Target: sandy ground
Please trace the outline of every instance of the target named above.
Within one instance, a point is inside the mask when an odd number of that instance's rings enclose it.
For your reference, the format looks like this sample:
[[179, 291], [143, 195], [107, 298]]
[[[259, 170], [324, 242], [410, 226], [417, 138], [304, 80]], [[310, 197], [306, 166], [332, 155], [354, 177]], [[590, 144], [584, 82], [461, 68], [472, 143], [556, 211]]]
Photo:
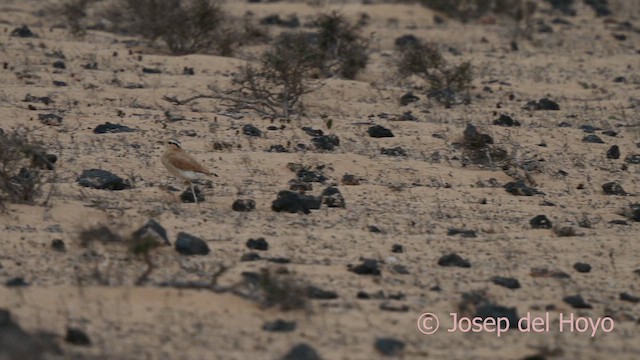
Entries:
[[[625, 156], [640, 153], [640, 54], [640, 33], [616, 28], [625, 20], [640, 29], [640, 9], [631, 2], [612, 2], [613, 16], [597, 19], [590, 8], [577, 1], [577, 17], [566, 17], [572, 25], [552, 24], [553, 33], [535, 33], [533, 41], [520, 41], [520, 51], [510, 51], [508, 29], [502, 24], [464, 24], [451, 20], [435, 25], [432, 11], [417, 5], [346, 3], [332, 6], [285, 2], [250, 4], [239, 1], [226, 4], [230, 12], [240, 16], [251, 10], [257, 19], [272, 14], [296, 14], [304, 23], [320, 12], [337, 9], [353, 19], [365, 12], [371, 18], [365, 32], [374, 36], [370, 65], [355, 81], [331, 79], [305, 99], [307, 114], [286, 124], [272, 123], [247, 110], [233, 119], [217, 101], [203, 99], [178, 107], [161, 99], [167, 95], [182, 98], [207, 91], [207, 85], [228, 86], [230, 72], [255, 54], [244, 48], [234, 58], [200, 55], [175, 57], [139, 48], [127, 49], [126, 37], [93, 30], [79, 40], [37, 13], [47, 2], [3, 0], [0, 4], [0, 63], [8, 64], [0, 72], [0, 127], [7, 130], [26, 125], [59, 156], [50, 206], [8, 204], [0, 217], [0, 281], [22, 277], [29, 286], [0, 288], [0, 304], [27, 333], [48, 332], [65, 355], [49, 354], [47, 358], [94, 359], [281, 359], [296, 343], [309, 343], [323, 359], [375, 359], [384, 357], [374, 345], [378, 338], [395, 338], [406, 345], [397, 357], [405, 359], [522, 359], [535, 354], [537, 359], [635, 359], [640, 351], [640, 304], [620, 300], [621, 292], [640, 297], [639, 223], [616, 224], [621, 209], [638, 200], [640, 165], [624, 163]], [[472, 104], [447, 109], [414, 91], [422, 100], [404, 107], [397, 100], [411, 88], [399, 83], [390, 65], [396, 37], [410, 33], [457, 50], [461, 55], [445, 54], [452, 61], [470, 60], [476, 69]], [[337, 300], [310, 300], [305, 309], [284, 311], [229, 293], [158, 286], [164, 282], [207, 281], [222, 264], [230, 269], [218, 279], [221, 285], [234, 284], [247, 271], [287, 269], [292, 278], [338, 294]], [[206, 240], [212, 252], [205, 256], [183, 256], [169, 246], [153, 250], [155, 268], [144, 286], [134, 286], [146, 264], [117, 244], [82, 245], [79, 232], [97, 225], [108, 225], [126, 236], [153, 217], [167, 229], [172, 244], [181, 230]], [[469, 122], [479, 127], [520, 160], [534, 162], [533, 180], [544, 195], [514, 197], [501, 186], [515, 179], [504, 171], [461, 164], [461, 151], [455, 146]], [[480, 292], [493, 304], [516, 308], [519, 315], [550, 316], [550, 331], [536, 334], [511, 330], [507, 334], [447, 332], [453, 325], [449, 313], [461, 313], [464, 294]], [[272, 212], [271, 203], [296, 175], [286, 165], [291, 162], [322, 168], [327, 184], [312, 183], [315, 196], [331, 183], [337, 185], [346, 200], [346, 209], [324, 207], [307, 215]], [[157, 141], [177, 137], [188, 151], [219, 176], [203, 189], [207, 200], [199, 205], [180, 203], [168, 186], [182, 187], [159, 163], [163, 148]], [[110, 191], [80, 187], [75, 179], [84, 169], [106, 169], [133, 182], [132, 190]], [[559, 315], [594, 319], [610, 316], [616, 324], [613, 332], [592, 334], [559, 330]], [[241, 260], [249, 238], [265, 237], [270, 247], [261, 257], [290, 259], [290, 264]], [[303, 125], [340, 136], [340, 146], [330, 152], [315, 151]], [[576, 228], [577, 236], [559, 237], [550, 229], [532, 229], [529, 220], [544, 213], [554, 224]], [[423, 335], [416, 326], [419, 315], [427, 311], [440, 317], [441, 328], [435, 335]], [[347, 268], [362, 263], [361, 257], [380, 261], [381, 276], [357, 275]], [[81, 329], [91, 338], [92, 346], [77, 346], [63, 341], [68, 327]], [[528, 111], [521, 107], [546, 96], [560, 104], [560, 111]], [[119, 134], [93, 134], [93, 128], [106, 122], [126, 125], [139, 131]], [[454, 252], [471, 262], [469, 268], [438, 266], [439, 257]], [[296, 322], [294, 332], [262, 331], [263, 323], [278, 319]], [[367, 135], [368, 122], [392, 129], [395, 138], [374, 139]], [[238, 198], [254, 198], [257, 210], [247, 213], [233, 212], [230, 205]], [[583, 124], [593, 125], [606, 144], [583, 143]], [[265, 152], [271, 145], [306, 144], [310, 150], [281, 153]], [[61, 126], [41, 125], [37, 114], [54, 112], [64, 115]], [[629, 196], [604, 195], [602, 184], [617, 180]], [[522, 288], [509, 289], [493, 284], [492, 276], [516, 278]], [[562, 299], [579, 293], [592, 309], [574, 309]], [[521, 122], [523, 126], [510, 128], [491, 125], [503, 113]], [[38, 38], [9, 37], [10, 31], [26, 23]], [[357, 292], [403, 294], [399, 299], [360, 299]], [[52, 105], [22, 102], [27, 94], [52, 97]], [[382, 156], [380, 150], [397, 146], [407, 149], [407, 157]], [[247, 123], [264, 131], [260, 138], [245, 136], [239, 131]], [[447, 235], [450, 228], [475, 230], [474, 238]], [[568, 278], [537, 276], [540, 268], [567, 273]], [[361, 185], [342, 185], [344, 173], [362, 177]], [[622, 154], [619, 160], [607, 159], [606, 151], [617, 144]], [[54, 69], [55, 52], [63, 52], [66, 69]], [[575, 262], [589, 263], [592, 268], [587, 274], [574, 271]], [[417, 121], [389, 120], [409, 110]], [[64, 240], [65, 253], [50, 248], [54, 239]], [[216, 141], [233, 144], [231, 150], [214, 150]], [[548, 24], [558, 14], [540, 13], [536, 15]], [[142, 67], [162, 69], [162, 74], [144, 74]], [[168, 122], [165, 110], [186, 119]], [[0, 348], [0, 358], [22, 358]], [[196, 76], [182, 75], [184, 66], [194, 67]], [[333, 118], [333, 128], [327, 131], [322, 117]], [[82, 64], [97, 62], [98, 70], [83, 69]], [[403, 245], [403, 253], [391, 252], [394, 244]], [[52, 86], [53, 80], [67, 82], [67, 87]], [[625, 41], [616, 40], [611, 34], [626, 34]], [[616, 137], [603, 135], [602, 130], [615, 130]], [[272, 124], [285, 129], [266, 130]]]

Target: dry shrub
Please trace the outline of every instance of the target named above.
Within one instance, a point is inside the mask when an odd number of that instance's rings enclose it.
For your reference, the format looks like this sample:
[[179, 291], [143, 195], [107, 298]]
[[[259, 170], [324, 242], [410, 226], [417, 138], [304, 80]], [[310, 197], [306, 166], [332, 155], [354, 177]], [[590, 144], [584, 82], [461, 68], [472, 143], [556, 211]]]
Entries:
[[420, 2], [422, 5], [443, 13], [450, 17], [458, 19], [462, 21], [467, 21], [479, 18], [488, 14], [506, 15], [516, 19], [522, 18], [528, 13], [535, 12], [536, 5], [535, 2], [526, 0], [421, 0]]
[[83, 22], [87, 15], [87, 8], [90, 3], [96, 2], [96, 0], [66, 0], [59, 8], [59, 14], [64, 21], [68, 30], [75, 36], [83, 36], [86, 31]]
[[31, 131], [24, 127], [20, 127], [7, 133], [0, 131], [0, 202], [7, 201], [14, 203], [20, 203], [33, 204], [42, 193], [43, 185], [53, 180], [54, 175], [53, 168], [54, 156], [47, 154], [44, 145], [30, 137]]
[[229, 55], [231, 51], [234, 37], [233, 31], [226, 21], [227, 15], [218, 0], [117, 0], [106, 10], [106, 16], [113, 24], [113, 31], [129, 34], [139, 35], [152, 42], [159, 40], [163, 42], [173, 54], [181, 55], [199, 52], [212, 51], [225, 55]]
[[443, 13], [450, 17], [465, 22], [480, 18], [487, 15], [493, 15], [509, 19], [513, 22], [513, 28], [511, 32], [512, 40], [512, 46], [517, 46], [517, 40], [522, 36], [530, 40], [532, 35], [533, 17], [537, 10], [538, 5], [535, 1], [527, 0], [420, 0], [422, 5]]
[[457, 65], [452, 65], [447, 62], [439, 51], [434, 45], [419, 43], [405, 46], [400, 49], [400, 58], [397, 65], [399, 74], [404, 77], [411, 75], [417, 75], [429, 83], [429, 90], [427, 95], [448, 107], [458, 104], [466, 104], [470, 102], [469, 92], [473, 78], [473, 73], [471, 64], [467, 61]]
[[469, 123], [463, 133], [462, 143], [463, 156], [473, 164], [490, 167], [503, 166], [509, 162], [509, 153], [501, 147], [494, 144], [494, 140], [489, 134], [483, 133], [473, 125]]
[[[146, 232], [122, 233], [121, 229], [128, 226], [124, 224], [110, 225], [98, 224], [79, 230], [78, 238], [82, 247], [89, 249], [92, 256], [88, 258], [94, 262], [94, 268], [90, 275], [78, 279], [87, 282], [96, 280], [101, 284], [111, 284], [114, 279], [118, 279], [118, 284], [122, 284], [126, 280], [123, 275], [125, 268], [116, 263], [127, 261], [129, 253], [143, 264], [144, 270], [136, 279], [134, 283], [138, 285], [144, 284], [156, 267], [153, 261], [154, 250], [165, 245], [158, 238]], [[137, 269], [140, 265], [134, 265]], [[103, 264], [110, 264], [104, 267]]]
[[306, 308], [308, 304], [307, 289], [307, 285], [288, 274], [277, 274], [269, 268], [262, 268], [257, 277], [252, 277], [249, 281], [250, 284], [256, 291], [252, 298], [261, 304], [265, 307], [277, 307], [281, 310], [286, 311]]
[[352, 24], [344, 18], [342, 14], [335, 12], [321, 15], [316, 19], [315, 24], [318, 28], [317, 39], [318, 55], [322, 62], [322, 68], [327, 75], [336, 74], [343, 78], [350, 79], [354, 79], [358, 72], [366, 67], [368, 60], [368, 48], [369, 44], [368, 40], [361, 35], [361, 26], [358, 24]]
[[229, 96], [222, 100], [231, 100], [237, 108], [250, 108], [268, 116], [288, 118], [291, 114], [301, 111], [301, 96], [312, 90], [309, 83], [310, 72], [318, 66], [318, 58], [314, 49], [308, 40], [308, 34], [302, 33], [283, 33], [277, 38], [272, 46], [262, 54], [260, 66], [246, 65], [241, 67], [233, 79], [234, 89], [226, 93]]

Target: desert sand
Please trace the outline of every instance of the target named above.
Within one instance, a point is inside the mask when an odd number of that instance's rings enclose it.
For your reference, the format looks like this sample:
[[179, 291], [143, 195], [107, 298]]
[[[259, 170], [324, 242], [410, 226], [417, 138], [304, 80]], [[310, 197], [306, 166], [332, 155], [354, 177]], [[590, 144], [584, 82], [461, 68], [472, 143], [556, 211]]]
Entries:
[[[249, 110], [231, 114], [218, 100], [200, 99], [181, 106], [169, 103], [163, 96], [187, 97], [207, 92], [207, 85], [230, 86], [230, 74], [245, 62], [255, 62], [260, 45], [241, 48], [231, 57], [200, 54], [177, 56], [144, 45], [139, 39], [90, 29], [84, 37], [75, 37], [41, 12], [47, 1], [2, 0], [0, 10], [0, 102], [0, 127], [6, 132], [24, 125], [58, 157], [49, 204], [5, 204], [0, 217], [0, 280], [3, 284], [22, 277], [26, 286], [0, 286], [0, 309], [9, 310], [13, 322], [30, 335], [43, 333], [58, 349], [42, 355], [35, 346], [20, 354], [6, 327], [0, 329], [0, 359], [282, 359], [297, 343], [309, 344], [322, 359], [385, 359], [375, 344], [379, 338], [394, 338], [405, 346], [393, 356], [404, 359], [527, 359], [636, 359], [640, 353], [640, 290], [640, 224], [620, 215], [640, 194], [640, 165], [624, 162], [628, 155], [640, 154], [640, 7], [632, 1], [610, 1], [613, 15], [597, 18], [591, 8], [577, 0], [575, 17], [566, 17], [547, 11], [535, 16], [552, 27], [554, 32], [534, 32], [533, 40], [520, 40], [518, 52], [511, 50], [509, 28], [502, 20], [464, 23], [445, 17], [444, 23], [434, 23], [435, 12], [417, 4], [364, 4], [359, 1], [313, 4], [294, 2], [255, 3], [228, 1], [224, 8], [237, 17], [251, 11], [256, 20], [272, 14], [297, 15], [304, 24], [321, 12], [338, 10], [354, 21], [364, 12], [370, 17], [364, 33], [373, 37], [369, 66], [353, 80], [319, 79], [320, 88], [304, 97], [305, 113], [288, 121], [271, 121]], [[394, 75], [394, 39], [407, 33], [443, 46], [446, 59], [471, 61], [475, 72], [471, 104], [445, 108]], [[229, 269], [217, 279], [221, 288], [241, 281], [243, 272], [288, 272], [288, 277], [338, 295], [333, 299], [309, 299], [301, 309], [285, 310], [234, 293], [170, 286], [190, 282], [207, 283], [222, 265]], [[515, 197], [502, 187], [518, 177], [500, 168], [463, 163], [459, 146], [466, 124], [473, 124], [520, 161], [532, 164], [530, 174], [540, 195]], [[473, 294], [485, 303], [515, 309], [518, 315], [551, 316], [549, 331], [526, 333], [513, 329], [504, 334], [447, 332], [453, 325], [450, 313], [474, 315]], [[312, 196], [335, 184], [345, 199], [345, 208], [322, 207], [307, 214], [273, 212], [272, 203], [297, 175], [286, 166], [295, 162], [320, 171], [328, 180], [313, 183]], [[153, 218], [167, 230], [170, 245], [152, 251], [154, 269], [142, 285], [135, 285], [147, 264], [119, 243], [83, 243], [80, 232], [104, 225], [125, 237]], [[159, 163], [164, 146], [157, 141], [178, 138], [187, 151], [218, 176], [200, 185], [206, 199], [198, 205], [179, 201], [183, 185]], [[77, 177], [87, 169], [105, 169], [131, 182], [132, 188], [118, 191], [80, 187]], [[609, 317], [616, 323], [612, 332], [559, 331], [559, 314], [595, 319]], [[185, 256], [173, 248], [179, 231], [204, 239], [211, 251], [206, 255]], [[317, 150], [301, 127], [312, 127], [341, 138], [334, 151]], [[575, 236], [560, 236], [551, 229], [533, 229], [529, 220], [543, 214], [555, 225], [574, 228]], [[431, 336], [420, 333], [416, 321], [425, 311], [440, 317], [440, 330]], [[533, 111], [522, 108], [530, 101], [548, 98], [560, 104], [559, 111]], [[376, 260], [380, 274], [361, 275], [349, 270], [365, 259]], [[81, 329], [92, 342], [86, 347], [64, 341], [69, 328]], [[105, 122], [131, 127], [135, 132], [96, 134], [92, 130]], [[467, 260], [471, 267], [439, 266], [440, 258], [452, 252]], [[296, 323], [289, 332], [264, 331], [263, 325], [279, 319]], [[370, 125], [383, 125], [396, 136], [375, 139], [366, 134]], [[247, 249], [246, 240], [262, 237], [270, 244], [267, 252]], [[48, 112], [64, 116], [60, 126], [44, 125], [37, 116]], [[235, 199], [254, 199], [254, 212], [232, 211]], [[493, 283], [495, 275], [519, 280], [520, 288], [511, 289]], [[586, 133], [580, 125], [591, 125], [604, 144], [583, 142]], [[504, 113], [521, 122], [519, 128], [492, 125]], [[628, 195], [606, 195], [601, 185], [616, 181]], [[574, 308], [562, 299], [579, 294], [592, 308]], [[9, 33], [26, 24], [38, 37], [20, 38]], [[397, 99], [410, 90], [421, 99], [403, 107]], [[380, 149], [401, 146], [407, 156], [382, 155]], [[23, 102], [27, 95], [52, 98], [51, 104]], [[259, 138], [242, 134], [245, 123], [261, 129]], [[606, 154], [611, 145], [619, 145], [620, 159], [609, 159]], [[362, 179], [357, 186], [342, 183], [345, 173]], [[475, 236], [449, 235], [449, 229], [471, 230]], [[284, 145], [289, 153], [266, 152], [273, 145]], [[57, 239], [64, 241], [65, 251], [56, 251], [51, 245]], [[577, 272], [575, 263], [590, 264], [590, 272]], [[241, 262], [242, 256], [254, 252], [261, 259]], [[416, 120], [395, 120], [409, 110]], [[161, 74], [142, 73], [143, 67], [161, 69]], [[183, 67], [193, 67], [195, 75], [183, 75]], [[570, 24], [550, 23], [561, 16]], [[169, 121], [166, 112], [184, 119]], [[52, 81], [65, 81], [68, 86], [53, 86]], [[393, 245], [402, 245], [403, 252], [392, 252]], [[631, 301], [620, 300], [621, 292], [631, 296]], [[615, 39], [612, 34], [626, 34], [626, 40]], [[51, 66], [60, 59], [66, 69]], [[272, 35], [284, 29], [269, 26]], [[96, 62], [97, 70], [82, 67]]]

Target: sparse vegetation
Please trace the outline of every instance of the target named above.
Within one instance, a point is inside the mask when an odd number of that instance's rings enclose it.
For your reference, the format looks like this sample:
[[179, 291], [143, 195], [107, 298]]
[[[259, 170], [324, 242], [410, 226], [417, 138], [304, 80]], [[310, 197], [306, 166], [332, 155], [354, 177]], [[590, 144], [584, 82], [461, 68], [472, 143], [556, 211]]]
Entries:
[[174, 54], [180, 55], [211, 50], [221, 52], [221, 50], [229, 51], [223, 24], [226, 15], [219, 1], [215, 0], [117, 0], [110, 9], [108, 18], [112, 21], [116, 31], [134, 34], [138, 34], [151, 41], [162, 40]]
[[47, 154], [44, 145], [40, 142], [30, 138], [31, 132], [26, 128], [20, 127], [14, 130], [6, 132], [0, 132], [0, 204], [4, 201], [15, 203], [33, 204], [42, 193], [42, 186], [53, 179], [53, 171], [45, 175], [46, 170], [52, 170], [55, 159], [51, 155]]
[[266, 307], [277, 307], [285, 311], [289, 310], [302, 309], [307, 306], [307, 287], [299, 281], [295, 279], [289, 274], [278, 274], [267, 268], [262, 268], [257, 278], [251, 281], [257, 290], [256, 297], [257, 301]]
[[83, 36], [86, 31], [83, 21], [87, 15], [87, 8], [90, 2], [95, 2], [95, 0], [66, 0], [60, 7], [59, 12], [61, 17], [63, 18], [68, 30], [75, 36]]
[[425, 6], [440, 12], [452, 18], [465, 22], [480, 18], [489, 15], [504, 17], [513, 21], [512, 44], [517, 44], [517, 40], [522, 36], [529, 39], [532, 34], [532, 23], [533, 16], [537, 10], [537, 3], [529, 0], [421, 0], [420, 3]]
[[523, 18], [529, 13], [535, 12], [536, 5], [533, 1], [525, 0], [421, 0], [420, 2], [422, 5], [443, 13], [450, 17], [458, 19], [462, 21], [468, 21], [479, 18], [488, 14], [505, 15], [515, 18]]
[[311, 91], [308, 81], [310, 71], [317, 66], [318, 59], [308, 40], [308, 35], [303, 33], [285, 33], [276, 39], [275, 43], [262, 55], [260, 67], [250, 65], [242, 66], [232, 82], [239, 88], [234, 92], [240, 96], [244, 96], [254, 101], [255, 107], [262, 112], [266, 112], [288, 118], [290, 114], [301, 109], [300, 96]]
[[[114, 278], [117, 278], [119, 283], [127, 281], [118, 270], [118, 267], [108, 266], [109, 267], [100, 266], [101, 263], [110, 263], [109, 258], [115, 257], [116, 261], [126, 260], [128, 254], [132, 254], [144, 264], [145, 268], [135, 281], [135, 285], [141, 285], [145, 283], [155, 267], [152, 257], [153, 250], [164, 245], [156, 236], [144, 231], [138, 231], [131, 234], [123, 234], [115, 229], [118, 227], [102, 224], [98, 224], [93, 226], [87, 227], [79, 231], [78, 238], [81, 246], [85, 248], [91, 249], [92, 258], [99, 261], [89, 277], [83, 277], [79, 280], [85, 281], [92, 277], [102, 284], [111, 284]], [[105, 246], [110, 246], [108, 251], [104, 251]]]
[[321, 59], [322, 69], [326, 75], [336, 74], [343, 78], [350, 79], [354, 79], [358, 72], [366, 67], [368, 60], [368, 40], [361, 35], [361, 27], [357, 24], [352, 24], [347, 21], [342, 14], [334, 11], [328, 14], [319, 15], [314, 24], [318, 27], [317, 40], [318, 53]]
[[429, 85], [429, 89], [427, 95], [448, 107], [459, 104], [466, 104], [470, 102], [469, 92], [473, 78], [472, 65], [468, 62], [463, 62], [457, 65], [452, 65], [447, 62], [435, 45], [423, 43], [418, 43], [405, 46], [400, 49], [400, 58], [397, 65], [399, 74], [404, 77], [411, 75], [416, 75], [424, 79]]
[[188, 99], [180, 100], [170, 97], [163, 98], [173, 103], [181, 105], [196, 99], [203, 98], [219, 99], [237, 109], [252, 109], [263, 115], [272, 117], [289, 119], [291, 115], [302, 111], [301, 96], [314, 90], [310, 84], [310, 73], [319, 66], [317, 53], [308, 40], [308, 33], [282, 33], [269, 48], [262, 54], [259, 67], [249, 64], [241, 66], [232, 81], [234, 88], [223, 92], [214, 86], [209, 87], [215, 93], [211, 95], [197, 95]]

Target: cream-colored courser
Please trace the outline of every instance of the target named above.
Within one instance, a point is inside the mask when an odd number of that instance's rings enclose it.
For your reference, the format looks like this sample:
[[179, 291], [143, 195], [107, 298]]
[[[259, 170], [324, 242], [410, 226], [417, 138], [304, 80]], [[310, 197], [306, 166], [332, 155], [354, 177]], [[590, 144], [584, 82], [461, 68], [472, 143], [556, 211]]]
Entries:
[[193, 197], [196, 203], [198, 203], [194, 189], [193, 180], [197, 180], [204, 175], [214, 175], [210, 171], [203, 167], [199, 162], [186, 152], [183, 150], [179, 141], [173, 139], [166, 142], [166, 149], [161, 159], [162, 163], [171, 174], [183, 180], [190, 186]]

